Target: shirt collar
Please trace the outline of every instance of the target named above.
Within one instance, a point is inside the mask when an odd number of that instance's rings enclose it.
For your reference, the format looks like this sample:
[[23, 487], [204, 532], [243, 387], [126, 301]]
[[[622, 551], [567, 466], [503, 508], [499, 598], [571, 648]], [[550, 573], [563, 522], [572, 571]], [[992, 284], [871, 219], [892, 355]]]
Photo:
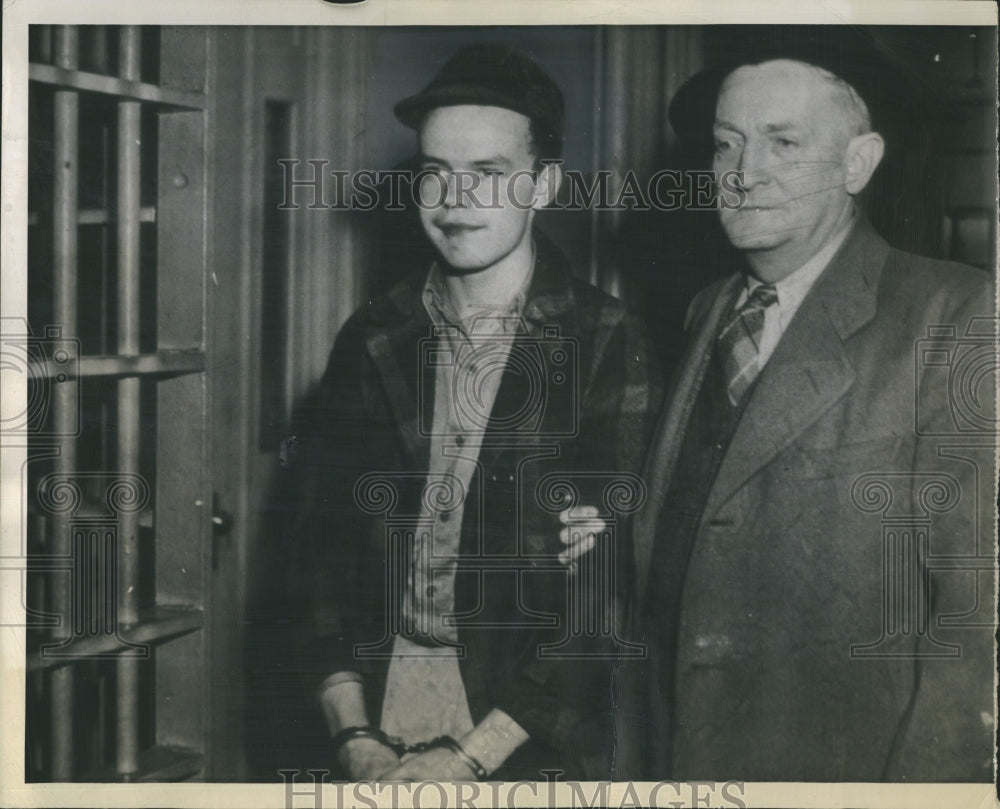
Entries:
[[[853, 223], [846, 227], [801, 267], [774, 284], [778, 299], [778, 305], [781, 310], [795, 310], [828, 265], [847, 237], [853, 227]], [[747, 296], [764, 283], [748, 273], [745, 295]]]
[[423, 304], [434, 326], [454, 326], [466, 337], [475, 335], [516, 334], [527, 333], [523, 319], [529, 290], [535, 273], [536, 251], [533, 244], [531, 268], [520, 286], [509, 301], [491, 306], [485, 306], [467, 318], [460, 318], [449, 295], [442, 268], [437, 260], [433, 262], [424, 285], [422, 293]]

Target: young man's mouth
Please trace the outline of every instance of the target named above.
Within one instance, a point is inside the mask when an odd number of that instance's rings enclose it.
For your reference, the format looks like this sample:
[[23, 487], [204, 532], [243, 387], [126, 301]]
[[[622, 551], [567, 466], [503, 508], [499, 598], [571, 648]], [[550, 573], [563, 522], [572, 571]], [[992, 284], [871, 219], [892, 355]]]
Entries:
[[435, 223], [435, 227], [447, 238], [453, 238], [462, 236], [477, 230], [482, 229], [483, 226], [459, 223]]

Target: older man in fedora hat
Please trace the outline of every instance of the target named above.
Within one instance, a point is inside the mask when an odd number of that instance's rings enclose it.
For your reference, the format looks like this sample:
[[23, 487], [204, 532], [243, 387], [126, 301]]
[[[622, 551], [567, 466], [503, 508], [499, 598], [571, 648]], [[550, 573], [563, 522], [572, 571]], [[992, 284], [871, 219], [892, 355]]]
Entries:
[[[719, 211], [724, 232], [745, 263], [737, 272], [699, 293], [688, 311], [688, 343], [651, 448], [646, 477], [651, 499], [634, 524], [643, 636], [651, 651], [650, 662], [633, 670], [647, 679], [624, 687], [622, 757], [641, 761], [635, 772], [649, 778], [779, 781], [990, 781], [994, 746], [992, 505], [995, 501], [994, 334], [992, 280], [980, 270], [896, 251], [875, 232], [855, 203], [891, 145], [873, 128], [862, 82], [851, 83], [848, 57], [806, 46], [797, 53], [770, 53], [725, 70], [714, 108], [715, 169], [739, 173], [743, 205]], [[954, 384], [966, 362], [978, 368], [963, 384]]]
[[[596, 509], [563, 510], [545, 497], [544, 480], [577, 474], [581, 498], [593, 477], [635, 474], [658, 395], [658, 381], [639, 325], [617, 301], [573, 277], [566, 257], [534, 227], [536, 216], [557, 194], [564, 111], [561, 90], [532, 60], [504, 46], [476, 44], [457, 53], [422, 92], [397, 104], [396, 115], [418, 133], [420, 170], [414, 185], [421, 224], [438, 257], [431, 266], [416, 266], [404, 281], [354, 315], [338, 335], [322, 385], [322, 404], [314, 413], [313, 502], [296, 531], [312, 539], [317, 575], [317, 622], [302, 663], [313, 676], [333, 740], [330, 750], [353, 780], [543, 779], [545, 769], [580, 778], [608, 778], [612, 745], [610, 673], [617, 644], [612, 632], [570, 633], [570, 593], [590, 592], [599, 627], [615, 623], [606, 579], [570, 577], [579, 546], [567, 547], [570, 528], [586, 536], [604, 528]], [[627, 549], [615, 547], [615, 563], [604, 570], [625, 589], [631, 565]]]

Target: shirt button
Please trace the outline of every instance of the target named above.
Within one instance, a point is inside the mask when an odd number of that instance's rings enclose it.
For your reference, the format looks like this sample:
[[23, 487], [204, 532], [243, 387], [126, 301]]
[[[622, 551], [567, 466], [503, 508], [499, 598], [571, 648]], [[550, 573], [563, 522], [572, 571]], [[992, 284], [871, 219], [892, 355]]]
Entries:
[[465, 442], [465, 438], [464, 435], [460, 434], [456, 436], [456, 442], [459, 446], [463, 446]]
[[439, 515], [439, 520], [443, 523], [447, 523], [450, 518], [450, 512], [444, 512]]
[[425, 592], [427, 597], [432, 598], [436, 595], [437, 589], [435, 585], [431, 584], [426, 587]]

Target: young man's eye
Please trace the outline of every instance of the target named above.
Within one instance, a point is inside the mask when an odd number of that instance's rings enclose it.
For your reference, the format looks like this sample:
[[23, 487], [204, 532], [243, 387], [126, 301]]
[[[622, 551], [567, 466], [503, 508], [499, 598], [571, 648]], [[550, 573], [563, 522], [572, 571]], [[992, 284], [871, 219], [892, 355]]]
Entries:
[[494, 167], [481, 167], [478, 172], [484, 176], [502, 176], [504, 173], [502, 169]]

